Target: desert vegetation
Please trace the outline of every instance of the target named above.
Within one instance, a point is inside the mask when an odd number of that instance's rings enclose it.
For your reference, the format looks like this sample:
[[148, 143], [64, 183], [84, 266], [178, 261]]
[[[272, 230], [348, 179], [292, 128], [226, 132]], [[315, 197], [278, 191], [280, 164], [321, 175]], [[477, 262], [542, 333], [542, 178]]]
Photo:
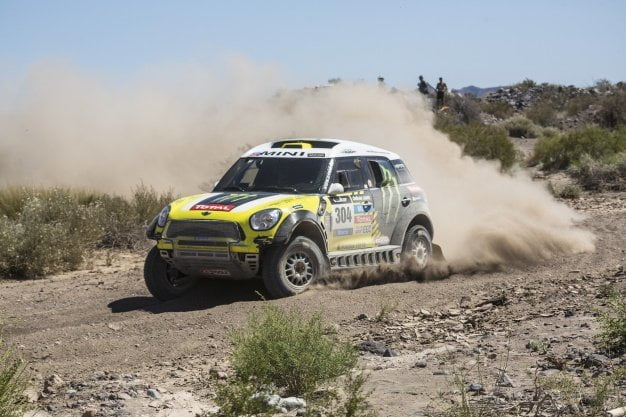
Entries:
[[75, 269], [85, 261], [94, 249], [131, 248], [140, 246], [146, 242], [144, 231], [145, 225], [173, 198], [172, 193], [160, 193], [149, 187], [139, 184], [128, 198], [79, 189], [63, 188], [10, 187], [0, 190], [0, 276], [20, 279], [41, 277], [53, 273]]
[[24, 392], [27, 386], [27, 380], [25, 372], [26, 363], [20, 358], [9, 348], [4, 345], [2, 337], [2, 323], [0, 320], [0, 416], [7, 417], [20, 417], [30, 408], [25, 397]]
[[215, 396], [215, 401], [220, 408], [220, 415], [230, 416], [271, 415], [281, 410], [301, 409], [305, 416], [321, 415], [355, 417], [372, 415], [366, 400], [369, 394], [364, 388], [367, 378], [364, 373], [355, 370], [358, 355], [355, 346], [340, 340], [333, 329], [324, 321], [319, 313], [309, 314], [297, 310], [286, 311], [270, 305], [264, 308], [261, 313], [251, 315], [247, 327], [235, 331], [231, 334], [232, 352], [232, 363], [235, 374], [230, 380], [219, 384]]

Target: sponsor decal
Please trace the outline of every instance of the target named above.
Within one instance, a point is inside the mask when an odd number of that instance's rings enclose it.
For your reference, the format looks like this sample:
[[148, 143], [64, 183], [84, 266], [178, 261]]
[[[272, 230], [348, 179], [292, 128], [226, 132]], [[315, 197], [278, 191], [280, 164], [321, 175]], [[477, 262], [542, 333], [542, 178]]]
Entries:
[[398, 170], [403, 170], [405, 169], [405, 165], [401, 163], [399, 164], [394, 165], [394, 167]]
[[352, 149], [346, 149], [342, 151], [342, 153], [347, 154], [357, 153], [356, 152], [356, 151]]
[[369, 197], [368, 195], [360, 194], [354, 194], [356, 195], [352, 195], [352, 200], [355, 202], [366, 201], [370, 198]]
[[291, 207], [294, 209], [302, 209], [303, 207], [303, 205], [302, 204], [298, 204]]
[[348, 236], [353, 234], [353, 229], [351, 228], [345, 228], [343, 229], [335, 229], [333, 233], [334, 235], [335, 236]]
[[219, 211], [228, 212], [239, 206], [244, 204], [270, 195], [265, 193], [254, 194], [242, 193], [218, 193], [220, 194], [213, 195], [198, 202], [191, 206], [190, 210], [213, 211]]
[[311, 157], [321, 157], [321, 158], [325, 157], [325, 154], [323, 153], [310, 153], [306, 156]]
[[371, 215], [358, 215], [354, 217], [354, 222], [357, 223], [371, 223], [373, 220], [373, 216]]
[[367, 224], [369, 225], [363, 225], [355, 227], [354, 232], [356, 234], [369, 234], [372, 232], [372, 228], [371, 224]]
[[383, 246], [388, 245], [390, 241], [389, 237], [385, 236], [380, 236], [375, 239], [375, 242], [376, 246]]
[[350, 198], [347, 196], [332, 196], [329, 198], [332, 204], [344, 204], [350, 202]]
[[273, 156], [294, 157], [303, 157], [307, 155], [307, 152], [303, 151], [262, 151], [264, 152], [260, 152], [258, 156]]
[[190, 210], [217, 211], [228, 212], [235, 208], [236, 206], [232, 204], [194, 204], [196, 205], [192, 206]]
[[371, 203], [367, 203], [369, 204], [358, 204], [354, 205], [354, 210], [355, 214], [360, 214], [369, 213], [373, 207]]

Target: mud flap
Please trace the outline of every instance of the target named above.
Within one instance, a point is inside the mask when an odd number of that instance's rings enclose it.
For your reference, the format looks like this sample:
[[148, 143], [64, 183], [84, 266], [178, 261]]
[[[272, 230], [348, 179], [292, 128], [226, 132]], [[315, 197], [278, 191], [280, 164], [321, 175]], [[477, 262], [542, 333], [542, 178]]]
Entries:
[[442, 249], [439, 245], [435, 244], [432, 244], [432, 256], [434, 260], [440, 262], [445, 261], [445, 257], [444, 257]]

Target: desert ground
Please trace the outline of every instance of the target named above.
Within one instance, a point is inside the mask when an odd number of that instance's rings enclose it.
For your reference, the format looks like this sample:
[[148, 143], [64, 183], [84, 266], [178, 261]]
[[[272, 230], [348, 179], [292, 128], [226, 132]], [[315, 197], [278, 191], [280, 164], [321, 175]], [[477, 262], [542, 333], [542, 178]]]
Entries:
[[0, 310], [8, 313], [7, 339], [30, 362], [31, 384], [29, 395], [39, 410], [37, 415], [80, 416], [195, 416], [213, 410], [211, 381], [228, 376], [229, 330], [245, 325], [249, 314], [260, 310], [266, 303], [313, 312], [321, 311], [325, 319], [336, 328], [340, 336], [361, 347], [360, 366], [371, 372], [368, 386], [373, 392], [369, 402], [379, 416], [419, 416], [443, 408], [459, 394], [454, 381], [461, 375], [464, 383], [481, 385], [474, 394], [484, 396], [508, 411], [517, 406], [520, 411], [533, 406], [534, 379], [567, 373], [575, 377], [617, 365], [617, 360], [599, 354], [592, 340], [598, 329], [597, 315], [603, 304], [602, 293], [607, 286], [626, 288], [626, 193], [590, 194], [565, 202], [586, 215], [583, 225], [597, 235], [596, 252], [554, 258], [549, 261], [524, 268], [469, 274], [455, 274], [443, 279], [374, 285], [351, 290], [320, 288], [286, 299], [264, 301], [262, 282], [205, 281], [190, 295], [163, 304], [150, 296], [142, 280], [143, 253], [100, 253], [90, 268], [35, 281], [5, 281], [0, 284]]

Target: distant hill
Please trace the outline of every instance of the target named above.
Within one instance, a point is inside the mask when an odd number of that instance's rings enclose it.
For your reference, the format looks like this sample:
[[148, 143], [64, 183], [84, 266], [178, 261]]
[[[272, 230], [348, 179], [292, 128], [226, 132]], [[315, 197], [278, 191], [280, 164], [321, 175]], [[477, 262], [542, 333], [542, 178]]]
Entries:
[[490, 93], [497, 91], [502, 88], [508, 88], [503, 86], [493, 87], [482, 88], [475, 86], [471, 85], [458, 89], [452, 91], [464, 95], [469, 94], [473, 95], [477, 97], [482, 97]]

